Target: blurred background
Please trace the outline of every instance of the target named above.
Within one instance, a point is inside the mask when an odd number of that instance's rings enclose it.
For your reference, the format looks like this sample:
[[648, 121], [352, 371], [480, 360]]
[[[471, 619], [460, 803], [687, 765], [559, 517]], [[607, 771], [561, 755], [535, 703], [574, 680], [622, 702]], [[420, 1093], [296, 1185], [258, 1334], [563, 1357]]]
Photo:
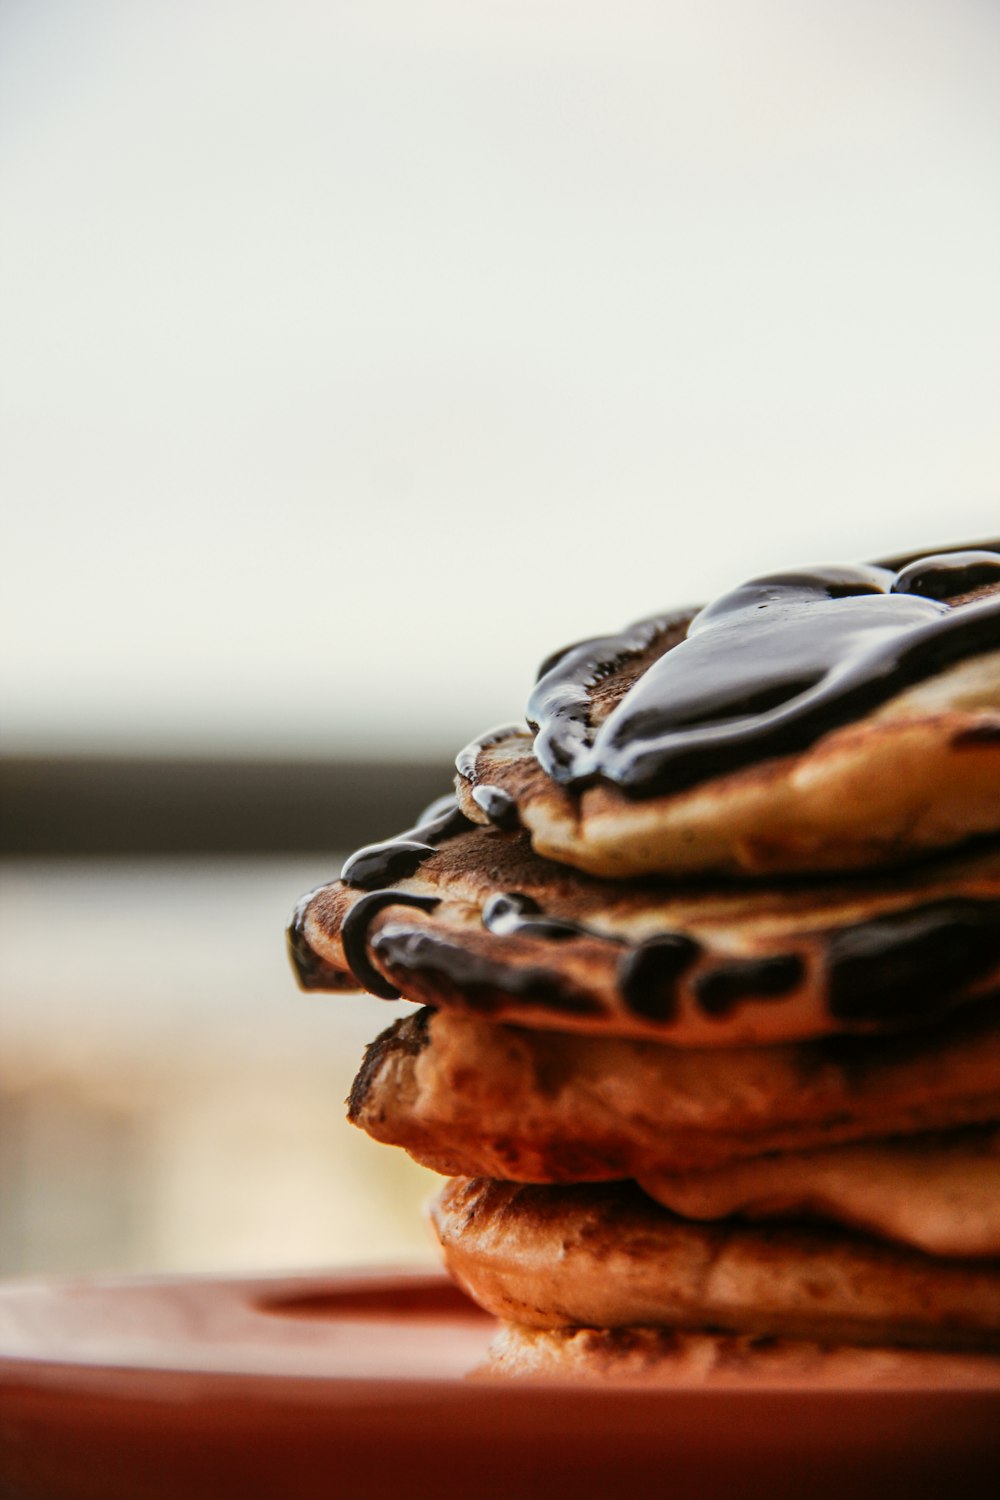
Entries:
[[370, 999], [298, 995], [283, 957], [282, 926], [299, 893], [334, 874], [349, 847], [395, 831], [448, 783], [454, 752], [483, 727], [519, 716], [537, 662], [557, 645], [789, 564], [855, 559], [997, 533], [1000, 355], [1000, 8], [991, 0], [472, 0], [198, 0], [0, 0], [0, 419], [3, 881], [0, 937], [0, 1271], [233, 1269], [429, 1259], [419, 1208], [434, 1179], [345, 1125], [342, 1101], [364, 1046], [395, 1009]]

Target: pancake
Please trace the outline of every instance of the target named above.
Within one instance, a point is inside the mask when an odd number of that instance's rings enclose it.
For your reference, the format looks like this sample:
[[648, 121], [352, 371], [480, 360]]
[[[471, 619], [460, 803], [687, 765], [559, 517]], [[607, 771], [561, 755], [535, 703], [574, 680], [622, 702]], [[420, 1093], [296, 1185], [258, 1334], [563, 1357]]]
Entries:
[[893, 1347], [868, 1347], [645, 1327], [541, 1329], [506, 1322], [493, 1340], [487, 1360], [478, 1374], [506, 1378], [553, 1380], [674, 1389], [736, 1389], [855, 1390], [943, 1388], [1000, 1389], [1000, 1356]]
[[857, 1143], [825, 1150], [769, 1155], [710, 1172], [644, 1177], [639, 1185], [658, 1203], [684, 1218], [714, 1220], [735, 1216], [754, 1220], [802, 1218], [823, 1220], [861, 1229], [877, 1238], [909, 1245], [934, 1255], [965, 1258], [1000, 1257], [1000, 1126], [958, 1131], [943, 1134]]
[[654, 617], [615, 635], [580, 643], [544, 663], [527, 708], [528, 729], [495, 732], [468, 746], [458, 757], [457, 791], [463, 811], [473, 821], [528, 828], [537, 853], [611, 878], [732, 871], [757, 875], [889, 867], [1000, 829], [1000, 541], [888, 566], [831, 567], [752, 580], [701, 611]]
[[892, 1032], [928, 1023], [1000, 990], [1000, 844], [874, 879], [687, 885], [596, 880], [536, 856], [525, 833], [474, 827], [451, 807], [399, 838], [360, 851], [344, 866], [344, 879], [310, 894], [295, 912], [290, 942], [300, 980], [307, 988], [357, 987], [529, 1027], [648, 1039], [699, 1048], [780, 1043], [833, 1034]]
[[750, 1049], [684, 1050], [647, 1042], [517, 1028], [445, 1011], [417, 1013], [395, 1024], [370, 1046], [349, 1100], [349, 1118], [375, 1139], [405, 1148], [416, 1160], [444, 1174], [493, 1177], [528, 1183], [594, 1182], [704, 1172], [768, 1153], [793, 1152], [1000, 1120], [1000, 1015], [985, 1005], [917, 1033], [891, 1038], [847, 1038]]
[[482, 1308], [507, 1321], [540, 1328], [589, 1327], [609, 1329], [645, 1326], [853, 1344], [1000, 1352], [1000, 1262], [942, 1260], [825, 1227], [690, 1224], [654, 1204], [632, 1184], [542, 1187], [459, 1177], [448, 1182], [430, 1210], [450, 1275]]

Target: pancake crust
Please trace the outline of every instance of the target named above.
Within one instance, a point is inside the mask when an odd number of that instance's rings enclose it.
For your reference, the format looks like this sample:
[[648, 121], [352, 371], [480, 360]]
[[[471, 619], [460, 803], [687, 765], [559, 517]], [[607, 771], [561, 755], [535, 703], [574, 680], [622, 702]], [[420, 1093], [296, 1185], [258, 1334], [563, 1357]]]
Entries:
[[806, 1341], [645, 1327], [544, 1329], [506, 1323], [495, 1337], [479, 1375], [526, 1379], [579, 1381], [670, 1389], [716, 1388], [737, 1389], [914, 1389], [929, 1388], [1000, 1389], [1000, 1357], [987, 1354], [956, 1354], [949, 1351], [884, 1347], [863, 1348]]
[[450, 1180], [432, 1206], [432, 1218], [450, 1274], [479, 1305], [505, 1320], [542, 1328], [581, 1326], [611, 1329], [639, 1325], [880, 1346], [1000, 1351], [1000, 1262], [945, 1261], [834, 1230], [689, 1224], [654, 1204], [632, 1184], [551, 1188], [463, 1178]]
[[422, 857], [415, 870], [378, 893], [337, 881], [312, 894], [296, 913], [292, 942], [301, 973], [309, 987], [342, 988], [354, 967], [360, 984], [419, 1001], [534, 1027], [647, 1038], [698, 1048], [767, 1044], [838, 1033], [892, 1031], [922, 1024], [1000, 988], [1000, 846], [994, 845], [878, 879], [671, 885], [649, 880], [627, 884], [594, 879], [537, 857], [525, 833], [466, 827]]
[[706, 1171], [770, 1152], [790, 1152], [1000, 1120], [1000, 1019], [983, 1008], [906, 1037], [841, 1039], [764, 1048], [692, 1051], [632, 1040], [584, 1037], [497, 1025], [454, 1013], [422, 1011], [395, 1024], [370, 1047], [349, 1100], [349, 1118], [377, 1140], [403, 1147], [420, 1162], [442, 1173], [484, 1176], [534, 1183], [594, 1182]]

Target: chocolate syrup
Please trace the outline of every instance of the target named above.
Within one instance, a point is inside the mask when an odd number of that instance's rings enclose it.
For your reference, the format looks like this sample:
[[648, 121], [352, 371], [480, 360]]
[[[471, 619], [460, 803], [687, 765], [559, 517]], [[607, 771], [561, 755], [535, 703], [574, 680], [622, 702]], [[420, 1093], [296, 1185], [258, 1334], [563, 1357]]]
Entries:
[[[620, 635], [582, 641], [553, 653], [541, 666], [535, 691], [528, 700], [527, 718], [532, 727], [540, 729], [534, 747], [539, 760], [539, 740], [546, 737], [545, 714], [558, 721], [559, 731], [548, 736], [550, 754], [567, 769], [572, 767], [574, 754], [585, 751], [588, 745], [588, 724], [591, 704], [589, 688], [634, 658], [641, 656], [659, 640], [666, 649], [673, 634], [680, 640], [695, 611], [683, 611], [660, 615], [635, 623]], [[478, 749], [474, 744], [461, 753], [456, 763], [459, 774], [467, 776], [470, 752]], [[539, 691], [544, 692], [544, 705], [537, 701]]]
[[387, 931], [383, 929], [374, 938], [371, 949], [388, 967], [415, 975], [425, 974], [458, 989], [464, 1007], [482, 1014], [490, 1014], [511, 998], [522, 999], [533, 1006], [565, 1014], [600, 1016], [603, 1007], [597, 998], [580, 990], [561, 972], [536, 965], [508, 964], [494, 960], [430, 931]]
[[442, 843], [475, 826], [460, 810], [452, 794], [439, 799], [427, 809], [416, 827], [392, 839], [364, 847], [351, 855], [342, 868], [340, 878], [346, 885], [365, 890], [376, 890], [413, 875], [419, 867]]
[[505, 790], [492, 784], [483, 784], [473, 787], [472, 798], [486, 814], [493, 825], [505, 830], [513, 830], [520, 826], [520, 818], [516, 802], [513, 796]]
[[721, 597], [693, 618], [686, 637], [653, 662], [599, 727], [590, 725], [590, 689], [630, 656], [642, 651], [666, 628], [666, 617], [658, 616], [620, 635], [583, 643], [547, 662], [528, 703], [527, 718], [537, 732], [533, 750], [544, 770], [558, 783], [579, 787], [603, 778], [635, 798], [676, 791], [761, 760], [805, 749], [820, 736], [876, 708], [901, 691], [961, 661], [1000, 648], [1000, 600], [991, 598], [952, 608], [943, 600], [1000, 579], [1000, 548], [937, 554], [908, 563], [900, 573], [881, 566], [836, 566], [772, 575], [752, 581]]
[[594, 936], [606, 939], [604, 935], [572, 920], [546, 916], [533, 898], [521, 893], [511, 892], [494, 895], [486, 902], [482, 915], [483, 926], [492, 933], [503, 936], [519, 934], [556, 941], [582, 936]]
[[904, 592], [944, 601], [964, 595], [982, 587], [1000, 583], [1000, 554], [979, 550], [929, 556], [914, 562], [900, 572], [892, 586], [893, 592]]
[[950, 997], [989, 976], [1000, 963], [1000, 901], [958, 897], [929, 903], [924, 906], [875, 918], [832, 934], [827, 944], [826, 975], [830, 1014], [840, 1020], [903, 1023], [920, 1020], [944, 1007]]
[[[817, 977], [831, 1018], [851, 1026], [904, 1027], [925, 1022], [968, 997], [969, 987], [1000, 984], [1000, 900], [951, 896], [828, 931], [823, 938], [822, 970]], [[636, 944], [577, 921], [546, 913], [534, 898], [521, 891], [500, 891], [485, 900], [482, 927], [498, 938], [517, 935], [554, 944], [585, 937], [620, 949], [615, 982], [623, 1003], [636, 1016], [665, 1027], [677, 1019], [680, 984], [698, 960], [706, 960], [688, 982], [695, 1003], [708, 1017], [727, 1018], [746, 1003], [785, 1000], [804, 982], [807, 958], [794, 951], [747, 959], [708, 959], [699, 940], [684, 932], [663, 932]], [[372, 922], [386, 907], [399, 906], [430, 912], [439, 905], [439, 897], [389, 888], [362, 894], [342, 922], [341, 938], [347, 966], [360, 986], [385, 999], [399, 999], [399, 992], [370, 961], [369, 948], [395, 972], [431, 975], [460, 993], [463, 1005], [484, 1014], [492, 1013], [508, 998], [557, 1013], [598, 1016], [604, 1012], [601, 1000], [582, 991], [571, 977], [544, 964], [493, 960], [445, 933], [390, 925], [368, 939]], [[341, 988], [344, 977], [311, 949], [302, 930], [309, 896], [298, 906], [289, 931], [289, 950], [303, 989]]]
[[697, 1003], [706, 1015], [719, 1018], [728, 1016], [743, 1003], [750, 1000], [780, 1000], [785, 998], [801, 983], [804, 973], [804, 963], [798, 955], [788, 954], [727, 961], [695, 977], [693, 987]]
[[381, 998], [394, 1000], [400, 998], [400, 992], [374, 967], [368, 956], [368, 934], [372, 921], [386, 906], [397, 905], [431, 912], [439, 903], [439, 898], [391, 889], [383, 889], [366, 894], [355, 903], [343, 921], [341, 929], [341, 940], [347, 964], [354, 977], [362, 987]]
[[683, 934], [667, 933], [654, 936], [627, 951], [618, 967], [617, 980], [620, 993], [627, 1007], [635, 1014], [653, 1022], [668, 1023], [675, 1018], [677, 1011], [677, 985], [680, 978], [700, 954], [701, 946], [695, 939]]

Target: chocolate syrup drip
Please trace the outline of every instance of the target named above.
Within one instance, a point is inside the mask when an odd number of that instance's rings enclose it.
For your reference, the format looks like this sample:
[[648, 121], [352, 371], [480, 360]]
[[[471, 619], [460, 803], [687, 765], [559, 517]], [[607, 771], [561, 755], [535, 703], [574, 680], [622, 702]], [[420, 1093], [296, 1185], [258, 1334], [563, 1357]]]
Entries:
[[532, 965], [507, 965], [490, 959], [429, 931], [382, 931], [373, 938], [372, 950], [389, 968], [415, 975], [425, 974], [453, 986], [460, 992], [463, 1006], [483, 1014], [490, 1014], [511, 997], [556, 1013], [597, 1016], [603, 1013], [600, 1001], [574, 987], [571, 981], [559, 972]]
[[1000, 583], [1000, 556], [995, 551], [971, 550], [949, 554], [940, 554], [923, 558], [903, 569], [892, 586], [894, 592], [910, 593], [941, 601], [964, 595], [984, 586]]
[[509, 892], [495, 895], [486, 902], [482, 915], [483, 926], [492, 933], [502, 936], [517, 934], [558, 941], [581, 936], [590, 936], [609, 940], [605, 935], [574, 921], [545, 915], [536, 901], [523, 893]]
[[774, 575], [755, 580], [716, 600], [693, 619], [686, 638], [652, 663], [608, 717], [596, 728], [590, 725], [590, 688], [667, 628], [659, 616], [622, 634], [582, 644], [548, 662], [528, 703], [528, 720], [537, 730], [534, 751], [543, 769], [558, 783], [580, 786], [603, 777], [634, 798], [675, 791], [764, 759], [803, 750], [828, 731], [869, 712], [903, 690], [963, 660], [1000, 648], [1000, 600], [988, 599], [953, 609], [929, 591], [953, 595], [979, 585], [969, 580], [996, 577], [997, 554], [986, 548], [917, 560], [898, 574], [878, 566], [845, 566]]
[[475, 787], [472, 792], [473, 800], [486, 814], [492, 824], [503, 830], [510, 831], [520, 826], [520, 819], [516, 801], [506, 790], [491, 784], [482, 784]]
[[523, 734], [523, 725], [515, 724], [506, 724], [488, 731], [476, 740], [465, 746], [456, 758], [456, 769], [464, 779], [474, 782], [476, 764], [479, 754], [485, 749], [512, 736]]
[[826, 964], [830, 1015], [845, 1021], [916, 1022], [943, 1008], [948, 998], [990, 975], [1000, 964], [1000, 901], [956, 898], [929, 903], [919, 908], [876, 918], [832, 934], [828, 942]]
[[431, 911], [439, 904], [439, 898], [389, 889], [372, 892], [360, 898], [353, 906], [342, 922], [341, 939], [346, 961], [351, 972], [362, 987], [378, 997], [393, 1000], [400, 998], [400, 992], [386, 980], [368, 958], [368, 935], [372, 921], [387, 906], [396, 905]]
[[313, 950], [305, 936], [304, 927], [305, 915], [314, 893], [310, 892], [296, 906], [286, 932], [287, 949], [290, 961], [300, 988], [305, 991], [339, 989], [342, 984], [342, 975]]
[[749, 1000], [780, 1000], [785, 998], [802, 982], [805, 965], [799, 955], [789, 954], [752, 959], [731, 960], [695, 977], [693, 987], [697, 1002], [704, 1013], [712, 1017], [726, 1017], [741, 1004]]
[[872, 565], [896, 573], [925, 558], [951, 555], [960, 551], [972, 551], [992, 553], [1000, 553], [1000, 538], [996, 539], [968, 541], [953, 545], [928, 547], [876, 560]]
[[[679, 630], [690, 621], [693, 611], [684, 611], [656, 616], [637, 622], [620, 635], [582, 641], [553, 653], [542, 665], [526, 713], [529, 724], [539, 731], [535, 741], [535, 753], [544, 766], [545, 761], [539, 751], [539, 742], [568, 771], [572, 766], [574, 755], [585, 752], [589, 745], [590, 688], [631, 659], [645, 653], [657, 638]], [[546, 717], [558, 722], [559, 732], [546, 736]], [[468, 752], [463, 752], [457, 763], [458, 772], [464, 775], [463, 762]]]
[[365, 890], [376, 890], [413, 875], [423, 861], [431, 855], [442, 843], [475, 826], [459, 809], [454, 796], [449, 795], [439, 799], [427, 809], [417, 826], [392, 839], [364, 847], [350, 856], [342, 868], [340, 878], [346, 885]]
[[626, 952], [619, 965], [617, 976], [619, 990], [626, 1005], [635, 1014], [653, 1022], [668, 1023], [677, 1016], [677, 982], [699, 955], [702, 948], [697, 941], [683, 934], [668, 933], [652, 937]]

